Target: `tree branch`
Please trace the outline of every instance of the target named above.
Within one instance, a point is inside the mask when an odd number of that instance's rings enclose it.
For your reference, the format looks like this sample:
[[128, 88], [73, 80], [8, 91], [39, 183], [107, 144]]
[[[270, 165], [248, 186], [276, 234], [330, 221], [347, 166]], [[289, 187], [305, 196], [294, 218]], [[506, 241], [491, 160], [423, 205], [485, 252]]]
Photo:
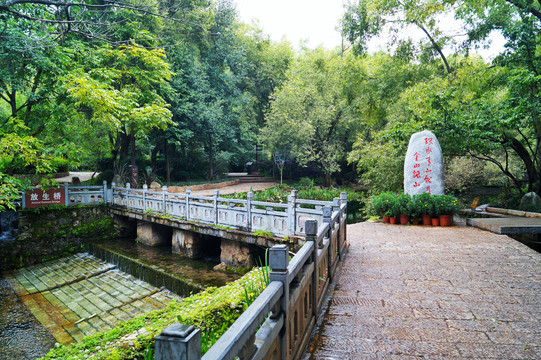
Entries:
[[447, 60], [440, 47], [435, 40], [425, 28], [420, 24], [415, 21], [411, 22], [416, 25], [426, 34], [433, 46], [439, 54], [443, 61], [445, 65], [448, 74], [452, 74], [452, 69], [449, 64]]
[[[515, 6], [520, 9], [529, 13], [541, 20], [541, 12], [533, 7], [524, 5], [524, 4], [519, 1], [515, 0], [505, 0], [509, 3]], [[541, 1], [538, 0], [538, 1], [541, 6]]]

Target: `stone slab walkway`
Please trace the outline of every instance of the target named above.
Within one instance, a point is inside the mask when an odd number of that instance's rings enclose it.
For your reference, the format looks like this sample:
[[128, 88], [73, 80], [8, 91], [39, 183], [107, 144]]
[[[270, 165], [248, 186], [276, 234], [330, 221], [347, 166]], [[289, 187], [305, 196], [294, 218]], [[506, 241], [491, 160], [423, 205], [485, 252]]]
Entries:
[[133, 317], [165, 306], [173, 299], [181, 298], [167, 291], [156, 288], [126, 273], [116, 270], [114, 266], [88, 254], [83, 253], [13, 271], [7, 278], [11, 286], [34, 315], [55, 338], [59, 343], [64, 344], [82, 340], [83, 337], [98, 331], [107, 330], [115, 326], [118, 322], [128, 320]]
[[536, 218], [516, 217], [493, 218], [468, 218], [468, 224], [472, 226], [499, 234], [504, 234], [508, 235], [515, 234], [541, 234], [541, 218]]
[[347, 359], [541, 359], [541, 255], [511, 238], [470, 227], [432, 227], [391, 225], [371, 222], [348, 226], [348, 239], [350, 248], [337, 283], [329, 309], [318, 332], [311, 341], [306, 359], [320, 360]]

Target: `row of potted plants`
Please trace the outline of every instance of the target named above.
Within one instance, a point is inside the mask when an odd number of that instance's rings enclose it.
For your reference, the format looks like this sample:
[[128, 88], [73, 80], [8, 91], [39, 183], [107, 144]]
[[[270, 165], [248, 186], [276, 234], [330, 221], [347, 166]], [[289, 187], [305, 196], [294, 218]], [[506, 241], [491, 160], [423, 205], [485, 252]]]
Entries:
[[451, 195], [432, 195], [425, 193], [412, 196], [408, 194], [397, 194], [390, 192], [384, 192], [371, 197], [372, 206], [375, 212], [382, 215], [384, 222], [407, 224], [411, 221], [414, 224], [419, 224], [421, 218], [423, 225], [436, 225], [447, 226], [451, 225], [453, 215], [457, 213], [460, 209], [457, 198]]

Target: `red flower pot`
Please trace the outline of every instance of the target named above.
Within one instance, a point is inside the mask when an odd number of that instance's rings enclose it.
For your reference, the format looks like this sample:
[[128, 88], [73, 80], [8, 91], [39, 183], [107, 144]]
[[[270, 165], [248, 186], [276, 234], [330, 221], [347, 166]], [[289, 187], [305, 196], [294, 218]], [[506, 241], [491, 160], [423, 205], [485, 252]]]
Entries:
[[419, 225], [419, 219], [417, 218], [413, 218], [411, 222], [412, 222], [412, 225]]
[[409, 223], [410, 217], [411, 216], [407, 215], [401, 214], [400, 217], [400, 223], [401, 225], [405, 225]]
[[437, 217], [435, 217], [431, 219], [432, 226], [439, 226], [439, 218]]
[[431, 221], [432, 218], [431, 215], [423, 214], [422, 217], [422, 224], [425, 225], [430, 225], [432, 224]]
[[396, 217], [389, 217], [390, 224], [394, 224], [398, 223], [396, 221]]
[[439, 219], [440, 226], [451, 226], [452, 222], [452, 215], [441, 215], [440, 214]]
[[383, 223], [389, 223], [389, 216], [385, 215], [385, 213], [382, 214]]

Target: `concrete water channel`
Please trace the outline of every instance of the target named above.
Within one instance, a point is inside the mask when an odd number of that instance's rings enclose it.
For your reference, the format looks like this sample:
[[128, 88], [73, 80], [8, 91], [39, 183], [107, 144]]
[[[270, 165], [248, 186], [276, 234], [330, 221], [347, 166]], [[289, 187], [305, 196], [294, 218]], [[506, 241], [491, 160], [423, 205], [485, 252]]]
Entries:
[[171, 252], [170, 248], [153, 248], [127, 240], [117, 240], [88, 246], [89, 250], [105, 260], [88, 253], [81, 253], [4, 273], [0, 283], [0, 359], [33, 359], [44, 355], [56, 344], [67, 344], [80, 341], [85, 336], [96, 332], [110, 329], [120, 322], [149, 311], [165, 307], [171, 300], [176, 300], [209, 286], [221, 286], [240, 277], [236, 274], [214, 271], [212, 267], [218, 263], [218, 259], [193, 260]]

